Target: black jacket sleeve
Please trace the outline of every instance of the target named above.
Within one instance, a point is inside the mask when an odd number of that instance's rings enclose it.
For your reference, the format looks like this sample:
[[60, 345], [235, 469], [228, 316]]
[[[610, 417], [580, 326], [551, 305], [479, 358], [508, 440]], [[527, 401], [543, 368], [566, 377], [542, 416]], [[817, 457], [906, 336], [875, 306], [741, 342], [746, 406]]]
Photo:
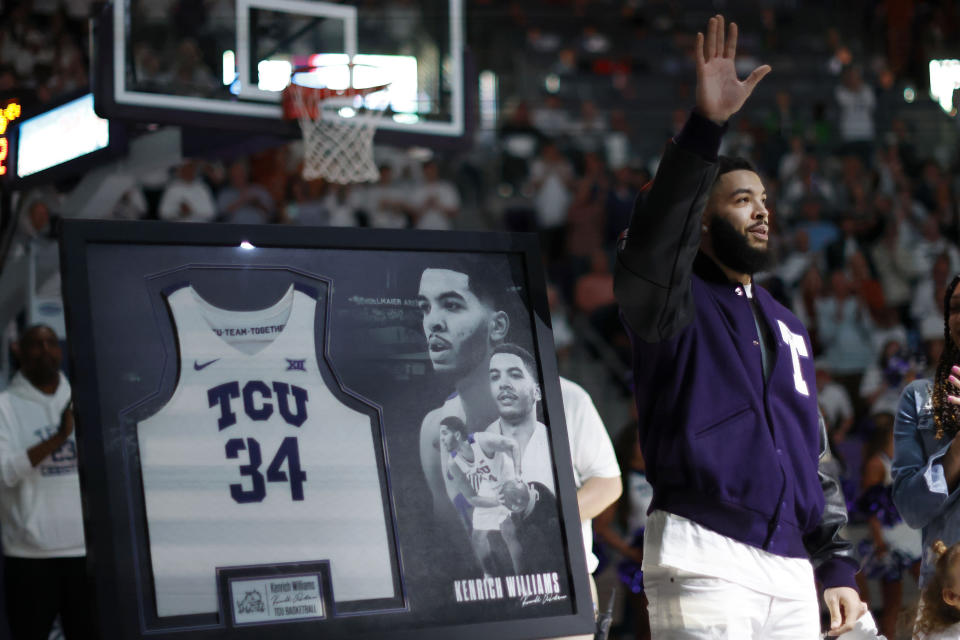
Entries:
[[628, 231], [620, 243], [615, 273], [615, 293], [623, 315], [634, 334], [646, 342], [658, 342], [674, 336], [693, 319], [693, 305], [691, 275], [700, 240], [702, 213], [716, 173], [716, 156], [723, 128], [694, 113], [676, 140], [668, 143], [649, 193], [643, 203], [635, 206]]
[[825, 588], [845, 586], [857, 589], [854, 578], [859, 566], [855, 558], [852, 544], [841, 536], [840, 532], [847, 522], [847, 513], [845, 501], [839, 481], [839, 465], [830, 450], [823, 415], [819, 418], [820, 438], [820, 452], [818, 470], [819, 479], [824, 493], [825, 505], [822, 517], [818, 526], [804, 536], [804, 544], [810, 556], [817, 578]]

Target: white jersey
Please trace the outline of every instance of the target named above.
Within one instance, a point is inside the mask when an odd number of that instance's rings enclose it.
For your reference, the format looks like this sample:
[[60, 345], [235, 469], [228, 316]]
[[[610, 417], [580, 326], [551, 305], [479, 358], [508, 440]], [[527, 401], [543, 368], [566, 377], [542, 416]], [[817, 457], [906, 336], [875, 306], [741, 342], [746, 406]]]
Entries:
[[503, 469], [505, 455], [501, 452], [495, 452], [494, 456], [488, 456], [481, 445], [475, 440], [474, 435], [470, 433], [468, 440], [474, 455], [473, 461], [468, 461], [462, 456], [458, 455], [456, 451], [450, 452], [452, 459], [464, 473], [478, 496], [483, 497], [497, 497], [498, 489], [504, 478]]
[[[504, 480], [506, 454], [502, 452], [496, 452], [492, 457], [487, 455], [472, 434], [467, 437], [474, 455], [474, 460], [469, 462], [455, 452], [450, 452], [453, 461], [464, 473], [474, 490], [477, 496], [497, 498], [498, 490]], [[509, 516], [509, 512], [502, 504], [494, 507], [473, 507], [472, 522], [474, 530], [495, 530], [499, 528], [501, 522]]]
[[320, 372], [314, 335], [317, 300], [294, 285], [272, 307], [252, 312], [228, 311], [211, 306], [187, 284], [167, 295], [178, 340], [180, 363], [176, 390], [161, 410], [137, 425], [158, 616], [217, 612], [216, 568], [329, 560], [334, 596], [338, 603], [395, 597], [392, 557], [370, 417], [343, 404], [328, 387]]

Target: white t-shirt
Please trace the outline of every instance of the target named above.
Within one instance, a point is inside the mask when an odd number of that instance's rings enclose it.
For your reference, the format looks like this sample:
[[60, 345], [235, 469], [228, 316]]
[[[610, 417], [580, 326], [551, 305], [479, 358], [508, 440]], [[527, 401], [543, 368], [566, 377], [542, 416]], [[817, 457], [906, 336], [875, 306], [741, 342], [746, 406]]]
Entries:
[[728, 581], [774, 597], [797, 600], [809, 600], [815, 587], [813, 569], [808, 559], [783, 557], [743, 543], [717, 533], [686, 518], [660, 510], [655, 510], [649, 516], [645, 530], [643, 568], [644, 573], [656, 572], [658, 567], [667, 567]]
[[839, 422], [853, 417], [854, 413], [852, 404], [849, 395], [843, 386], [835, 382], [830, 382], [825, 385], [823, 389], [817, 392], [817, 399], [827, 423], [830, 427], [835, 427]]
[[448, 230], [452, 228], [451, 217], [435, 206], [428, 206], [432, 201], [445, 208], [460, 209], [460, 196], [453, 184], [445, 181], [437, 181], [430, 183], [425, 183], [415, 186], [410, 192], [409, 196], [411, 206], [417, 210], [417, 220], [415, 227], [419, 229]]
[[[199, 180], [195, 180], [189, 184], [176, 178], [164, 191], [158, 209], [159, 218], [163, 220], [193, 222], [206, 222], [211, 220], [215, 217], [216, 209], [212, 192], [206, 184]], [[190, 212], [185, 216], [181, 216], [181, 206], [184, 202], [189, 208]]]
[[76, 557], [86, 554], [82, 519], [80, 489], [78, 477], [75, 434], [71, 435], [61, 447], [45, 458], [35, 467], [31, 465], [27, 450], [54, 435], [59, 427], [62, 412], [70, 401], [71, 387], [61, 372], [59, 386], [53, 395], [48, 395], [33, 386], [21, 373], [17, 373], [6, 391], [0, 394], [0, 518], [3, 552], [7, 556], [29, 558]]
[[[621, 473], [611, 441], [604, 425], [589, 395], [581, 386], [560, 376], [560, 386], [571, 454], [572, 458], [575, 484], [578, 490], [591, 477], [619, 478]], [[598, 567], [598, 560], [592, 552], [592, 520], [582, 521], [582, 530], [587, 561], [588, 571], [592, 573]]]
[[405, 228], [407, 224], [407, 217], [401, 212], [386, 204], [390, 202], [400, 202], [406, 200], [407, 196], [403, 188], [393, 183], [387, 184], [378, 183], [370, 186], [363, 190], [365, 196], [367, 209], [370, 216], [369, 225], [376, 228]]
[[840, 108], [839, 126], [841, 138], [846, 142], [855, 141], [873, 140], [875, 136], [874, 120], [873, 115], [876, 104], [875, 97], [871, 88], [863, 84], [856, 92], [844, 86], [838, 86], [835, 91], [835, 96]]
[[530, 171], [530, 180], [540, 184], [534, 199], [537, 221], [541, 229], [550, 229], [560, 227], [567, 221], [567, 211], [571, 198], [567, 183], [572, 177], [572, 167], [566, 162], [556, 165], [549, 165], [538, 159], [533, 162]]

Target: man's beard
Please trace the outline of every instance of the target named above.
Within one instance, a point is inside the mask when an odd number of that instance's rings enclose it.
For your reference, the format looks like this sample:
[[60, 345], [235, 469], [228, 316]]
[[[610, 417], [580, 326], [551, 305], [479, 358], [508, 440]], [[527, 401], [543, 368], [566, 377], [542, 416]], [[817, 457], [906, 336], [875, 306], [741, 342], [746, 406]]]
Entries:
[[716, 215], [711, 218], [709, 230], [716, 259], [723, 265], [736, 272], [750, 275], [770, 268], [772, 257], [769, 249], [760, 249], [750, 246], [747, 238], [733, 227], [727, 220]]

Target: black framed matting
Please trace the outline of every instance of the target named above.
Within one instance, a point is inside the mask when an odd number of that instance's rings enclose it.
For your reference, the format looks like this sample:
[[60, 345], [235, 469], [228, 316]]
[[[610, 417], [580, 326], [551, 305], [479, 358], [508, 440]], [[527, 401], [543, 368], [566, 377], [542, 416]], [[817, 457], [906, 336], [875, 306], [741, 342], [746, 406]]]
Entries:
[[[64, 222], [61, 261], [77, 419], [79, 459], [89, 563], [96, 580], [95, 602], [105, 638], [447, 638], [537, 638], [593, 632], [592, 610], [539, 253], [534, 235], [88, 221]], [[533, 355], [532, 366], [522, 367], [524, 351]]]

